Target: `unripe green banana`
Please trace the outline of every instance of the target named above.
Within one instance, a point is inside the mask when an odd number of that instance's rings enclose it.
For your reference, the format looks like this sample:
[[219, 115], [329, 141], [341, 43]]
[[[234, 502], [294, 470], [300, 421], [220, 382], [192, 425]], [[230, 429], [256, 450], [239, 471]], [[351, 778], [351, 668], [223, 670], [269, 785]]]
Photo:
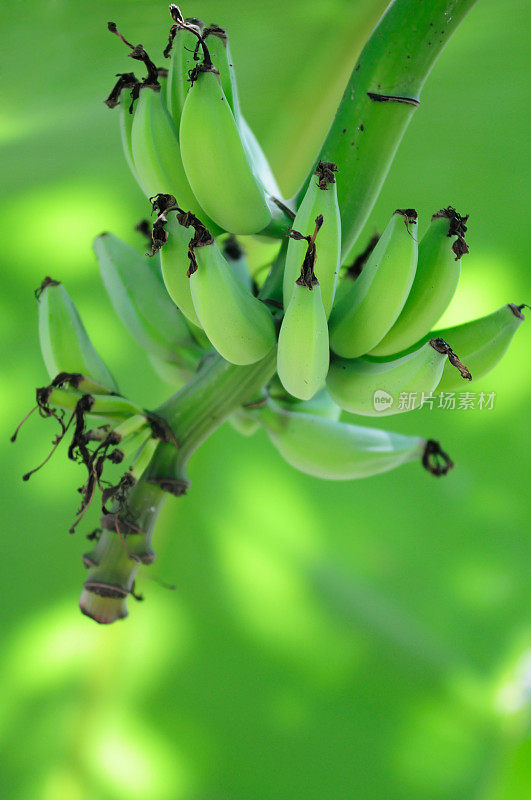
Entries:
[[286, 411], [301, 413], [311, 414], [315, 416], [323, 417], [337, 422], [341, 414], [341, 409], [331, 397], [325, 387], [318, 392], [309, 401], [298, 401], [291, 398], [278, 398], [274, 401], [279, 407]]
[[[198, 45], [198, 37], [189, 30], [174, 26], [170, 35], [170, 41], [163, 55], [169, 57], [171, 50], [171, 60], [168, 72], [167, 91], [166, 96], [168, 110], [177, 128], [180, 123], [180, 119], [186, 96], [190, 87], [189, 73], [196, 65], [194, 54]], [[205, 24], [197, 18], [188, 18], [184, 21], [191, 27], [201, 34]]]
[[266, 306], [249, 292], [237, 278], [212, 238], [208, 238], [208, 233], [205, 228], [205, 238], [192, 249], [195, 265], [191, 266], [190, 286], [195, 309], [204, 330], [212, 344], [227, 361], [242, 365], [254, 363], [264, 357], [274, 345], [276, 337], [273, 319]]
[[359, 277], [354, 282], [352, 287], [334, 307], [330, 319], [330, 344], [335, 353], [345, 358], [355, 358], [370, 352], [383, 338], [397, 319], [404, 305], [414, 278], [417, 262], [417, 213], [412, 209], [397, 209], [370, 255]]
[[413, 460], [421, 460], [427, 469], [437, 475], [444, 474], [451, 467], [451, 460], [444, 456], [447, 464], [443, 466], [431, 462], [432, 458], [443, 451], [436, 450], [435, 443], [427, 442], [422, 438], [348, 424], [305, 413], [287, 412], [271, 403], [265, 407], [256, 411], [272, 442], [286, 461], [295, 468], [307, 474], [330, 480], [351, 480], [367, 477], [393, 469]]
[[182, 206], [204, 217], [203, 213], [190, 187], [182, 162], [177, 129], [163, 105], [159, 86], [145, 86], [140, 92], [136, 105], [131, 136], [132, 155], [137, 176], [143, 190], [148, 197], [161, 193], [168, 193], [174, 195]]
[[[318, 259], [315, 268], [315, 273], [321, 289], [322, 300], [327, 320], [330, 314], [334, 299], [339, 268], [341, 244], [341, 226], [337, 195], [337, 186], [334, 174], [336, 170], [335, 164], [320, 162], [309, 185], [293, 223], [293, 228], [303, 233], [308, 233], [314, 225], [314, 221], [318, 215], [323, 215], [323, 224], [319, 233]], [[288, 245], [283, 284], [284, 309], [288, 308], [300, 270], [306, 247], [303, 241], [291, 238]]]
[[[87, 412], [91, 416], [98, 416], [117, 421], [122, 421], [134, 415], [143, 414], [143, 410], [136, 404], [117, 394], [90, 394], [89, 408]], [[43, 402], [50, 407], [58, 408], [68, 411], [75, 411], [76, 406], [85, 394], [77, 390], [57, 388], [52, 385], [38, 390], [39, 405]]]
[[222, 87], [239, 129], [242, 141], [255, 174], [268, 194], [278, 198], [282, 196], [273, 172], [258, 140], [241, 112], [235, 71], [227, 31], [216, 25], [211, 25], [204, 29], [203, 34], [207, 42], [211, 58], [219, 72]]
[[259, 429], [260, 425], [258, 421], [243, 408], [238, 409], [229, 416], [228, 420], [233, 429], [238, 433], [246, 437], [250, 437]]
[[396, 322], [377, 346], [371, 351], [371, 355], [384, 356], [403, 351], [422, 339], [442, 316], [454, 294], [459, 280], [461, 267], [460, 257], [469, 252], [464, 236], [467, 230], [466, 223], [468, 216], [462, 217], [451, 206], [433, 215], [431, 223], [419, 245], [417, 271], [406, 302]]
[[142, 347], [159, 357], [177, 361], [184, 353], [187, 348], [193, 347], [193, 339], [183, 317], [168, 295], [160, 281], [150, 267], [148, 258], [143, 256], [111, 233], [104, 233], [95, 239], [94, 248], [98, 260], [103, 281], [112, 304], [117, 314], [132, 335]]
[[190, 232], [177, 220], [177, 212], [171, 211], [166, 214], [167, 222], [164, 227], [168, 236], [166, 242], [160, 251], [162, 273], [167, 291], [174, 302], [186, 317], [195, 325], [200, 327], [200, 322], [194, 307], [190, 287], [190, 280], [188, 276], [189, 261], [188, 256], [188, 248], [190, 240]]
[[293, 291], [283, 319], [278, 340], [277, 371], [283, 386], [291, 395], [302, 400], [310, 400], [324, 384], [328, 370], [329, 358], [328, 326], [319, 284], [314, 271], [316, 256], [315, 239], [323, 224], [322, 214], [315, 219], [315, 230], [311, 237], [302, 236], [298, 231], [292, 230], [290, 236], [298, 241], [303, 239], [308, 241], [300, 276], [295, 283]]
[[236, 234], [251, 234], [260, 232], [269, 224], [271, 217], [262, 188], [252, 170], [233, 114], [223, 91], [217, 70], [207, 62], [196, 69], [193, 84], [189, 90], [181, 116], [180, 131], [180, 143], [183, 162], [189, 182], [197, 199], [206, 212], [221, 228]]
[[[501, 360], [517, 330], [525, 318], [522, 312], [523, 306], [517, 306], [513, 304], [507, 304], [491, 314], [475, 320], [437, 331], [432, 335], [441, 337], [450, 341], [469, 368], [475, 381], [492, 370]], [[440, 382], [437, 387], [438, 391], [455, 391], [461, 388], [459, 380], [452, 370], [446, 365]]]
[[134, 162], [132, 148], [131, 139], [134, 116], [134, 107], [131, 106], [130, 92], [122, 92], [120, 96], [119, 108], [121, 140], [125, 158], [128, 166], [135, 180], [140, 184], [137, 174]]
[[[455, 355], [447, 343], [441, 338], [434, 338], [416, 351], [401, 358], [388, 362], [372, 362], [365, 359], [337, 359], [332, 362], [327, 378], [327, 387], [331, 396], [340, 407], [352, 413], [369, 416], [379, 416], [397, 414], [412, 410], [422, 405], [423, 400], [432, 393], [439, 384], [447, 358], [453, 366], [458, 368], [461, 378], [471, 379], [470, 374]], [[400, 402], [400, 394], [407, 395], [406, 402]]]
[[42, 354], [51, 381], [60, 373], [79, 373], [103, 387], [102, 391], [117, 392], [118, 388], [116, 382], [91, 343], [76, 307], [62, 284], [47, 277], [36, 294], [38, 299], [39, 327], [39, 335]]
[[319, 284], [308, 285], [297, 282], [281, 326], [278, 342], [277, 371], [284, 387], [292, 395], [302, 400], [310, 400], [324, 384], [328, 370], [329, 356], [328, 327]]

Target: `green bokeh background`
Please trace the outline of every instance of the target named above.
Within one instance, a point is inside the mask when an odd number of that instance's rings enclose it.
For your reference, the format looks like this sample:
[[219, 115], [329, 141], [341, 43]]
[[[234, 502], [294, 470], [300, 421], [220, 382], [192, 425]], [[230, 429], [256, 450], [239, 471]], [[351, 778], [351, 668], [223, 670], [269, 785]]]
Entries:
[[[34, 290], [47, 273], [65, 282], [85, 318], [90, 334], [127, 394], [153, 408], [169, 393], [113, 314], [98, 277], [90, 241], [105, 228], [143, 248], [133, 226], [148, 210], [122, 159], [117, 117], [102, 104], [116, 72], [131, 69], [124, 47], [106, 32], [106, 20], [115, 20], [127, 36], [159, 54], [168, 26], [166, 2], [29, 0], [3, 7], [1, 150], [2, 293], [0, 323], [3, 345], [1, 407], [3, 538], [1, 566], [0, 747], [4, 800], [465, 800], [522, 800], [531, 796], [529, 713], [531, 658], [529, 604], [529, 332], [524, 324], [502, 364], [473, 388], [498, 393], [493, 411], [418, 411], [388, 420], [390, 428], [440, 439], [458, 465], [445, 480], [434, 480], [413, 463], [399, 471], [357, 483], [326, 483], [298, 474], [282, 461], [262, 433], [243, 440], [226, 424], [195, 454], [189, 470], [194, 485], [187, 498], [166, 503], [155, 537], [158, 560], [138, 581], [147, 600], [131, 606], [129, 620], [104, 629], [80, 615], [76, 603], [83, 577], [84, 535], [67, 536], [81, 474], [63, 455], [26, 485], [20, 476], [43, 457], [53, 432], [51, 423], [30, 421], [14, 448], [7, 438], [47, 377], [38, 351]], [[423, 229], [434, 211], [449, 203], [470, 214], [469, 243], [460, 288], [445, 319], [449, 324], [530, 299], [527, 258], [531, 234], [526, 177], [529, 112], [522, 99], [522, 77], [526, 70], [529, 22], [525, 0], [480, 0], [439, 58], [360, 246], [396, 207], [418, 207]], [[381, 0], [274, 0], [258, 3], [197, 0], [183, 4], [183, 12], [225, 25], [229, 29], [245, 113], [259, 136], [287, 195], [294, 193], [318, 147], [363, 40], [385, 6]], [[169, 592], [149, 578], [151, 574], [178, 587]]]

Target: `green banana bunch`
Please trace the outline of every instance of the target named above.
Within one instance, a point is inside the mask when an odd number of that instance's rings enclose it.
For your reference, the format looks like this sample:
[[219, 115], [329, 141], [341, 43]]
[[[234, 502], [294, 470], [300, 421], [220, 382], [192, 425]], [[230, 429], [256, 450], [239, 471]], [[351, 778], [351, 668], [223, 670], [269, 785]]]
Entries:
[[464, 238], [467, 229], [466, 224], [469, 215], [462, 217], [451, 206], [434, 214], [429, 227], [419, 245], [417, 271], [407, 300], [397, 320], [377, 346], [371, 351], [371, 355], [385, 356], [405, 350], [423, 338], [444, 313], [454, 294], [459, 280], [461, 267], [460, 260], [469, 250]]
[[[293, 229], [304, 232], [310, 230], [317, 216], [323, 216], [323, 222], [319, 235], [319, 257], [315, 271], [321, 290], [322, 300], [327, 320], [330, 315], [334, 299], [340, 262], [341, 240], [341, 223], [337, 197], [337, 186], [335, 176], [336, 164], [320, 161], [315, 172], [318, 181], [312, 178], [293, 222]], [[295, 290], [295, 282], [300, 272], [300, 265], [304, 257], [305, 247], [302, 241], [291, 237], [288, 246], [283, 284], [283, 292], [284, 308], [288, 308], [292, 295]]]
[[38, 300], [39, 334], [41, 349], [46, 368], [52, 381], [61, 373], [78, 374], [85, 377], [81, 390], [103, 392], [118, 392], [117, 384], [106, 366], [96, 351], [90, 340], [76, 307], [62, 284], [48, 277], [43, 282], [36, 294]]
[[[161, 75], [164, 71], [157, 68], [141, 45], [134, 46], [120, 33], [114, 23], [108, 23], [109, 30], [120, 38], [131, 50], [130, 56], [144, 64], [148, 74], [140, 83], [131, 72], [123, 74], [105, 102], [111, 109], [120, 101], [121, 111], [121, 130], [125, 156], [134, 176], [148, 198], [160, 193], [173, 193], [185, 207], [206, 218], [190, 187], [182, 162], [177, 128], [166, 108], [165, 94], [161, 86]], [[131, 88], [131, 102], [128, 109], [131, 120], [127, 118], [127, 109], [122, 95], [124, 90]], [[217, 234], [221, 231], [211, 221], [207, 219]]]
[[149, 258], [143, 256], [111, 233], [104, 233], [95, 240], [94, 247], [104, 285], [116, 313], [135, 340], [149, 353], [159, 358], [193, 369], [203, 353], [193, 338], [185, 320], [168, 295], [161, 281], [149, 264]]
[[[341, 408], [352, 413], [369, 416], [391, 415], [412, 410], [422, 405], [423, 400], [435, 390], [441, 379], [446, 361], [457, 368], [462, 378], [472, 380], [468, 369], [461, 363], [447, 343], [441, 338], [434, 338], [414, 352], [401, 358], [387, 362], [374, 362], [363, 359], [346, 360], [339, 358], [332, 362], [326, 381], [329, 394]], [[400, 393], [405, 393], [409, 399], [407, 403], [400, 403]]]
[[333, 351], [344, 358], [355, 358], [370, 352], [380, 342], [399, 316], [412, 285], [417, 264], [417, 213], [412, 209], [397, 209], [370, 255], [360, 275], [354, 282], [351, 288], [334, 307], [330, 319], [330, 342]]
[[203, 328], [211, 343], [226, 360], [234, 364], [244, 365], [253, 363], [263, 358], [274, 346], [276, 338], [273, 319], [266, 305], [248, 291], [235, 274], [207, 230], [196, 220], [194, 237], [190, 243], [190, 287], [195, 310]]
[[[189, 78], [189, 73], [196, 64], [194, 56], [198, 46], [198, 40], [197, 33], [201, 34], [204, 28], [204, 22], [196, 18], [185, 18], [187, 28], [180, 28], [176, 25], [171, 28], [168, 45], [164, 52], [164, 56], [171, 59], [168, 75], [166, 101], [169, 112], [175, 124], [178, 128], [182, 111], [187, 93], [190, 87]], [[196, 29], [193, 33], [190, 28]]]
[[251, 234], [262, 231], [271, 222], [271, 216], [261, 184], [254, 173], [248, 158], [236, 120], [222, 87], [219, 73], [212, 63], [208, 49], [203, 39], [199, 38], [203, 54], [203, 63], [195, 67], [190, 76], [192, 84], [186, 97], [180, 120], [180, 141], [183, 164], [191, 187], [202, 208], [222, 228], [232, 233]]
[[[411, 436], [348, 424], [310, 414], [285, 411], [271, 402], [266, 406], [255, 410], [270, 439], [285, 460], [293, 467], [309, 475], [330, 480], [350, 480], [368, 477], [396, 468], [410, 461], [421, 460], [426, 469], [436, 475], [445, 474], [453, 464], [433, 441]], [[440, 454], [446, 463], [442, 466], [435, 460]]]
[[[512, 303], [503, 306], [491, 314], [469, 322], [437, 331], [434, 335], [450, 340], [470, 369], [475, 381], [492, 370], [501, 360], [517, 330], [525, 318], [522, 312], [524, 305], [518, 306]], [[459, 379], [446, 365], [441, 380], [436, 389], [442, 391], [454, 391], [460, 388]]]
[[282, 322], [278, 340], [277, 371], [283, 386], [291, 395], [302, 400], [310, 400], [324, 384], [329, 366], [329, 346], [327, 321], [319, 283], [314, 272], [316, 253], [315, 239], [323, 223], [323, 217], [319, 216], [315, 221], [315, 229], [312, 237], [304, 237], [296, 231], [291, 231], [290, 237], [307, 240], [307, 247], [300, 275], [296, 282]]

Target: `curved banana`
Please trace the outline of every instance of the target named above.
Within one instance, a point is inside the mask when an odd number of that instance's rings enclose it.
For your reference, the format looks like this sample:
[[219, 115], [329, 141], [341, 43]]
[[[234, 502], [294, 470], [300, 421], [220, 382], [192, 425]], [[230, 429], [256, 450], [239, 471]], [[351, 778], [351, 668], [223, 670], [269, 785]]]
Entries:
[[188, 28], [181, 28], [175, 27], [170, 34], [170, 40], [164, 54], [168, 58], [171, 51], [171, 60], [168, 72], [166, 99], [168, 109], [174, 123], [178, 127], [180, 123], [180, 119], [186, 96], [190, 87], [189, 72], [197, 65], [194, 57], [198, 44], [198, 36], [189, 29], [192, 28], [200, 34], [205, 26], [203, 21], [192, 17], [185, 20]]
[[341, 409], [331, 397], [326, 388], [323, 388], [314, 395], [314, 397], [307, 401], [300, 401], [285, 397], [275, 399], [275, 403], [281, 408], [286, 411], [310, 414], [317, 416], [326, 418], [337, 422], [341, 414]]
[[417, 213], [412, 209], [397, 209], [370, 255], [360, 275], [354, 282], [351, 288], [334, 307], [330, 319], [330, 342], [333, 351], [345, 358], [355, 358], [370, 352], [383, 338], [397, 319], [403, 307], [414, 279], [417, 262]]
[[152, 269], [148, 258], [141, 255], [131, 247], [112, 234], [104, 233], [95, 240], [94, 247], [104, 285], [116, 313], [130, 333], [142, 347], [155, 356], [188, 367], [198, 354], [199, 348], [195, 342], [182, 315], [168, 295], [161, 281]]
[[177, 212], [171, 211], [166, 214], [167, 222], [164, 227], [167, 234], [167, 239], [160, 252], [162, 274], [167, 291], [174, 302], [191, 323], [200, 327], [200, 322], [194, 307], [190, 287], [190, 280], [188, 276], [189, 261], [188, 256], [188, 250], [190, 239], [190, 232], [178, 221]]
[[190, 268], [190, 287], [195, 309], [202, 326], [211, 343], [224, 358], [231, 363], [243, 365], [253, 363], [264, 357], [274, 345], [276, 337], [273, 319], [266, 306], [246, 289], [238, 279], [208, 232], [203, 228], [203, 241], [197, 243], [198, 231], [196, 227], [196, 243], [191, 245], [195, 263]]
[[[314, 174], [318, 180], [312, 179], [293, 222], [293, 229], [305, 233], [312, 229], [317, 215], [322, 215], [323, 222], [319, 235], [318, 257], [315, 268], [315, 273], [321, 289], [322, 300], [327, 320], [330, 314], [334, 299], [339, 268], [341, 243], [341, 224], [337, 196], [337, 186], [335, 176], [336, 168], [335, 164], [320, 162]], [[300, 270], [306, 247], [303, 241], [291, 238], [288, 245], [283, 283], [284, 309], [288, 308]]]
[[[309, 475], [330, 480], [350, 480], [368, 477], [396, 468], [410, 461], [419, 460], [432, 474], [441, 475], [448, 471], [452, 463], [433, 442], [416, 437], [343, 423], [305, 413], [288, 412], [271, 403], [256, 411], [273, 444], [288, 463], [295, 468]], [[447, 463], [441, 466], [435, 460], [438, 454], [442, 454]]]
[[135, 180], [140, 184], [135, 167], [133, 156], [131, 140], [134, 115], [134, 107], [132, 104], [130, 94], [122, 91], [119, 104], [120, 130], [123, 150], [126, 162]]
[[[470, 369], [474, 380], [477, 380], [492, 370], [501, 360], [517, 330], [525, 318], [522, 312], [524, 305], [507, 304], [491, 314], [475, 320], [437, 331], [432, 335], [439, 336], [452, 342], [460, 356]], [[454, 391], [461, 388], [458, 378], [446, 364], [440, 383], [436, 388], [441, 391]]]
[[378, 345], [371, 351], [371, 355], [380, 356], [391, 355], [405, 350], [423, 338], [441, 317], [452, 299], [458, 284], [461, 268], [461, 256], [470, 252], [464, 238], [467, 228], [466, 223], [468, 216], [462, 217], [451, 206], [433, 215], [429, 228], [419, 244], [417, 269], [411, 289], [405, 304], [397, 320]]
[[189, 90], [181, 116], [180, 131], [180, 143], [183, 162], [187, 177], [197, 199], [206, 212], [221, 228], [236, 234], [251, 234], [260, 232], [269, 224], [271, 217], [262, 188], [251, 168], [235, 119], [221, 86], [219, 73], [207, 60], [202, 66], [196, 68], [193, 84]]
[[[372, 362], [365, 359], [337, 359], [332, 362], [327, 378], [326, 384], [331, 397], [341, 408], [352, 413], [369, 416], [380, 416], [397, 414], [412, 410], [422, 405], [424, 399], [432, 393], [439, 384], [447, 358], [453, 366], [458, 368], [462, 378], [471, 379], [470, 374], [455, 355], [447, 343], [440, 337], [431, 340], [416, 351], [401, 358], [387, 362]], [[406, 398], [401, 400], [400, 395]]]
[[277, 182], [266, 156], [258, 140], [241, 112], [235, 71], [227, 31], [222, 27], [215, 25], [211, 25], [204, 29], [203, 34], [208, 43], [210, 55], [219, 72], [222, 87], [239, 129], [242, 141], [255, 174], [262, 184], [266, 192], [278, 198], [283, 198]]
[[323, 216], [318, 216], [315, 221], [315, 229], [312, 237], [304, 237], [295, 230], [289, 235], [297, 241], [304, 239], [308, 242], [300, 275], [296, 282], [282, 322], [278, 341], [277, 372], [283, 386], [290, 394], [302, 400], [310, 400], [324, 384], [328, 370], [329, 358], [328, 326], [319, 283], [314, 272], [316, 253], [315, 239], [323, 224]]
[[158, 193], [169, 193], [175, 196], [181, 205], [204, 217], [203, 213], [190, 187], [183, 165], [180, 152], [178, 132], [163, 104], [159, 85], [155, 86], [145, 85], [141, 90], [136, 104], [131, 135], [131, 149], [136, 175], [145, 194], [149, 197], [154, 196]]
[[51, 381], [60, 373], [80, 373], [101, 386], [101, 391], [118, 392], [117, 384], [106, 366], [96, 351], [90, 340], [76, 307], [62, 284], [46, 277], [36, 294], [38, 300], [39, 334], [42, 355]]

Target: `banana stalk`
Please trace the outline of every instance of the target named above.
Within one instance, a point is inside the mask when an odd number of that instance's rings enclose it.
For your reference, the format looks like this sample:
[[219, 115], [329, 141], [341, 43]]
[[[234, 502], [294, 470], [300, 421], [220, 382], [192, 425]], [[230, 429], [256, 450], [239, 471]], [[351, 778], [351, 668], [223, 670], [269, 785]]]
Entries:
[[[393, 0], [364, 47], [348, 83], [338, 110], [315, 164], [321, 161], [336, 162], [340, 175], [349, 177], [338, 186], [338, 197], [342, 223], [342, 256], [349, 254], [375, 203], [404, 133], [420, 101], [421, 90], [438, 56], [476, 0]], [[315, 166], [298, 194], [297, 206], [301, 203]]]

